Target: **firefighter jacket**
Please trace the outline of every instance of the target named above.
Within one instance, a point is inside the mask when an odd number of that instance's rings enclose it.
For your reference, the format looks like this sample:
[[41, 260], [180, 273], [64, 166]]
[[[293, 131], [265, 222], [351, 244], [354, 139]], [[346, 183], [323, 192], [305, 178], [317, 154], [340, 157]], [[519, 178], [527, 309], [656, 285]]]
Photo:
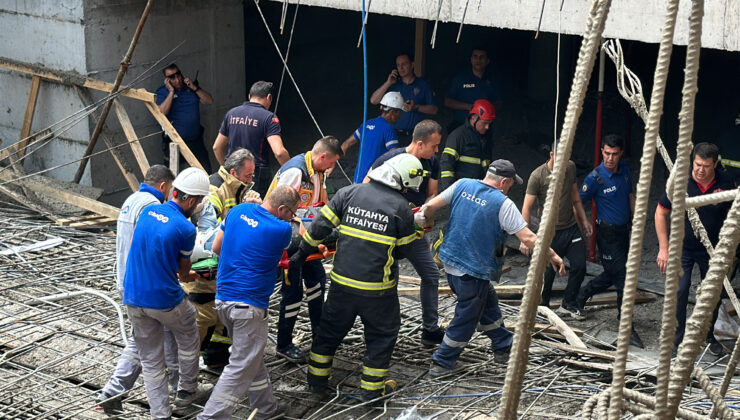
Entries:
[[209, 190], [209, 194], [206, 198], [208, 202], [212, 205], [217, 215], [218, 221], [225, 220], [226, 216], [230, 209], [240, 203], [244, 193], [249, 191], [248, 186], [240, 181], [239, 179], [227, 172], [225, 168], [221, 166], [216, 174], [211, 175], [209, 179], [210, 183]]
[[299, 169], [301, 174], [300, 184], [297, 188], [301, 201], [301, 207], [306, 207], [321, 202], [327, 203], [328, 197], [323, 185], [324, 178], [324, 173], [315, 171], [312, 166], [311, 153], [310, 151], [303, 154], [297, 155], [288, 160], [279, 170], [274, 177], [265, 196], [266, 197], [279, 185], [286, 183], [281, 181], [281, 176], [284, 176], [291, 169]]
[[486, 173], [492, 154], [492, 143], [488, 135], [481, 136], [470, 123], [469, 118], [463, 125], [455, 129], [447, 138], [445, 147], [441, 156], [440, 165], [441, 174], [440, 179], [440, 192], [452, 184], [455, 180], [463, 178], [482, 179]]
[[415, 231], [412, 211], [407, 200], [397, 191], [376, 181], [363, 184], [357, 184], [340, 189], [329, 203], [322, 208], [320, 215], [309, 225], [301, 243], [301, 248], [309, 252], [326, 238], [336, 226], [339, 235], [331, 273], [332, 287], [339, 287], [348, 293], [366, 296], [376, 296], [393, 295], [397, 294], [398, 268], [397, 259], [404, 258], [408, 245], [422, 235]]

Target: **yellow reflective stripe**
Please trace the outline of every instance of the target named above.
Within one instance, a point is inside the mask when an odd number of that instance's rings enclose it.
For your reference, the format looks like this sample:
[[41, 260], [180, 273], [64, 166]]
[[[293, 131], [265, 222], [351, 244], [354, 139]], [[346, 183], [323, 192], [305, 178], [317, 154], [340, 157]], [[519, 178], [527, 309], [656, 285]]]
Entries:
[[236, 202], [236, 199], [234, 198], [230, 198], [226, 199], [226, 205], [232, 204], [233, 206]]
[[307, 230], [302, 237], [309, 245], [313, 247], [317, 247], [320, 243], [320, 241], [317, 241], [312, 238], [308, 232]]
[[367, 290], [371, 291], [384, 290], [390, 289], [396, 286], [396, 280], [394, 279], [388, 282], [385, 281], [381, 282], [364, 282], [356, 280], [340, 275], [333, 271], [330, 274], [330, 278], [335, 282], [341, 284], [345, 286], [350, 287], [361, 290]]
[[308, 369], [308, 373], [317, 376], [329, 376], [330, 374], [331, 368], [317, 368], [313, 366], [309, 365]]
[[368, 382], [364, 380], [361, 380], [361, 387], [362, 389], [371, 390], [377, 390], [384, 389], [385, 383], [385, 381], [373, 382]]
[[312, 360], [321, 363], [331, 363], [333, 359], [333, 356], [322, 355], [314, 353], [315, 352], [310, 352], [310, 360]]
[[442, 153], [446, 153], [452, 155], [457, 161], [459, 154], [458, 156], [458, 152], [454, 149], [449, 147], [445, 147], [445, 148]]
[[329, 205], [324, 205], [321, 210], [321, 214], [325, 216], [329, 221], [331, 223], [336, 227], [340, 224], [340, 220], [336, 215], [328, 206]]
[[396, 242], [397, 245], [406, 245], [421, 237], [421, 236], [420, 232], [416, 231], [414, 233], [405, 237], [401, 238], [399, 238]]
[[391, 268], [395, 260], [394, 261], [393, 255], [392, 253], [395, 246], [391, 245], [388, 249], [388, 258], [384, 267], [384, 275], [382, 280], [384, 284], [385, 283], [388, 282], [390, 277], [391, 272]]
[[740, 161], [733, 160], [722, 157], [721, 156], [720, 161], [723, 166], [729, 166], [731, 167], [740, 168]]
[[460, 157], [459, 155], [459, 161], [466, 163], [475, 164], [481, 164], [481, 160], [479, 158], [475, 158], [475, 157], [461, 155]]
[[213, 333], [211, 337], [210, 341], [213, 342], [228, 344], [232, 344], [232, 340], [228, 337]]
[[490, 161], [488, 160], [483, 160], [482, 159], [481, 164], [483, 167], [487, 167], [490, 163]]
[[208, 194], [207, 198], [217, 209], [218, 213], [221, 213], [223, 210], [223, 206], [220, 200], [216, 197], [209, 195]]
[[455, 172], [453, 171], [443, 171], [441, 172], [441, 176], [442, 178], [453, 177], [454, 179], [455, 175]]
[[389, 369], [380, 369], [363, 366], [363, 369], [362, 374], [370, 376], [382, 377], [387, 375]]
[[362, 230], [346, 226], [347, 225], [340, 225], [338, 229], [340, 233], [349, 236], [382, 244], [387, 245], [395, 245], [395, 239], [389, 236], [376, 234], [372, 232]]

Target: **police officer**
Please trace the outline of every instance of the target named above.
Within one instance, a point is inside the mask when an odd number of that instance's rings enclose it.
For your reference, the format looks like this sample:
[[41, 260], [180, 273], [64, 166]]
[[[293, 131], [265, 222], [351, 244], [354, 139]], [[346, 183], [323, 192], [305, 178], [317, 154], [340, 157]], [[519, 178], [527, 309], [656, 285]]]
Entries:
[[368, 171], [375, 160], [386, 151], [399, 147], [398, 135], [393, 126], [399, 119], [402, 113], [403, 98], [399, 92], [387, 92], [380, 101], [381, 115], [373, 119], [366, 121], [364, 132], [365, 139], [361, 139], [363, 132], [363, 126], [359, 127], [356, 131], [343, 142], [341, 147], [344, 154], [358, 142], [362, 142], [360, 153], [354, 176], [354, 183], [362, 183]]
[[[463, 179], [458, 181], [424, 206], [416, 215], [415, 220], [422, 225], [429, 225], [436, 210], [451, 205], [451, 212], [444, 243], [440, 249], [440, 259], [444, 262], [448, 283], [458, 299], [454, 317], [447, 329], [442, 343], [432, 356], [432, 364], [428, 374], [434, 378], [453, 372], [456, 361], [477, 328], [490, 338], [495, 362], [507, 363], [513, 336], [504, 326], [496, 292], [490, 281], [498, 281], [503, 263], [503, 247], [507, 234], [513, 234], [529, 247], [533, 247], [537, 236], [530, 231], [515, 205], [506, 195], [514, 183], [522, 184], [522, 179], [517, 175], [513, 163], [500, 159], [491, 164], [483, 180]], [[564, 274], [563, 260], [550, 248], [549, 252], [551, 264], [560, 274]]]
[[440, 189], [442, 191], [451, 185], [455, 180], [463, 178], [481, 179], [485, 174], [492, 156], [492, 142], [487, 135], [496, 116], [495, 108], [489, 100], [476, 100], [469, 112], [466, 123], [452, 131], [448, 137], [440, 161], [441, 170]]
[[[438, 123], [432, 120], [424, 120], [415, 126], [411, 144], [404, 148], [397, 149], [387, 152], [378, 158], [373, 165], [373, 169], [377, 168], [390, 159], [403, 153], [408, 153], [419, 159], [422, 164], [424, 171], [429, 173], [420, 186], [418, 191], [408, 190], [403, 194], [413, 207], [419, 207], [436, 196], [438, 192], [438, 182], [440, 170], [436, 154], [441, 140], [442, 128]], [[422, 310], [422, 322], [421, 341], [423, 345], [432, 346], [441, 343], [445, 330], [438, 325], [438, 296], [439, 270], [432, 257], [429, 247], [429, 241], [423, 237], [410, 244], [407, 258], [421, 278], [420, 291], [420, 298]], [[366, 182], [371, 181], [366, 176]]]
[[[698, 265], [702, 281], [708, 272], [709, 255], [706, 249], [695, 235], [687, 214], [685, 220], [685, 233], [681, 261], [682, 275], [679, 281], [678, 301], [676, 315], [678, 323], [674, 344], [675, 350], [683, 340], [686, 322], [686, 312], [691, 284], [691, 277], [694, 265]], [[721, 170], [716, 170], [720, 151], [715, 144], [703, 142], [694, 146], [691, 177], [688, 182], [687, 192], [689, 197], [700, 196], [736, 188], [733, 180]], [[657, 205], [655, 213], [655, 226], [659, 244], [659, 251], [656, 261], [661, 273], [665, 273], [668, 257], [668, 224], [667, 219], [671, 210], [671, 203], [665, 193]], [[717, 244], [721, 228], [733, 203], [729, 201], [713, 205], [703, 206], [696, 209], [702, 223], [713, 246]], [[720, 302], [717, 303], [706, 339], [711, 354], [719, 356], [723, 353], [723, 347], [714, 336], [714, 325], [717, 319]]]
[[268, 149], [271, 150], [279, 164], [283, 164], [289, 159], [289, 155], [283, 144], [279, 119], [269, 109], [272, 103], [272, 93], [273, 83], [264, 81], [257, 81], [250, 87], [249, 100], [243, 104], [228, 111], [225, 116], [212, 149], [219, 164], [224, 164], [225, 158], [238, 148], [247, 148], [256, 158], [256, 168], [254, 189], [263, 197], [272, 178], [268, 164]]
[[454, 77], [451, 83], [449, 92], [444, 101], [445, 106], [454, 110], [453, 115], [453, 121], [448, 128], [450, 132], [464, 123], [475, 101], [479, 99], [483, 99], [487, 100], [495, 105], [498, 110], [500, 105], [498, 88], [492, 81], [487, 71], [490, 60], [486, 49], [480, 46], [473, 49], [471, 55], [470, 60], [471, 68], [461, 72]]
[[186, 294], [178, 282], [178, 274], [182, 282], [189, 281], [190, 259], [194, 244], [197, 229], [186, 219], [194, 214], [208, 191], [208, 175], [198, 168], [186, 168], [173, 182], [173, 199], [164, 204], [151, 205], [143, 209], [134, 232], [126, 267], [123, 302], [127, 307], [135, 342], [139, 351], [144, 381], [152, 418], [169, 418], [171, 414], [169, 402], [169, 393], [163, 354], [163, 326], [171, 331], [177, 344], [179, 363], [179, 383], [174, 403], [177, 408], [186, 407], [213, 387], [197, 383], [199, 342], [196, 321], [196, 310], [186, 298]]
[[[634, 210], [635, 197], [633, 193], [631, 172], [628, 165], [620, 160], [623, 154], [624, 142], [620, 136], [612, 134], [604, 136], [602, 143], [602, 163], [586, 177], [580, 192], [580, 196], [584, 206], [594, 199], [598, 213], [596, 233], [596, 241], [600, 254], [603, 272], [580, 289], [577, 301], [579, 310], [583, 313], [586, 301], [592, 296], [602, 292], [614, 285], [617, 290], [617, 305], [621, 316], [621, 306], [626, 269], [632, 214]], [[644, 347], [638, 334], [633, 326], [630, 343], [640, 348]]]
[[[282, 285], [276, 351], [277, 355], [293, 362], [301, 362], [305, 360], [305, 353], [291, 342], [295, 324], [302, 302], [304, 280], [306, 288], [306, 296], [313, 335], [318, 331], [324, 299], [324, 290], [326, 279], [325, 270], [320, 260], [306, 262], [301, 266], [289, 270]], [[288, 185], [299, 193], [301, 201], [300, 206], [304, 208], [329, 201], [324, 186], [324, 172], [330, 170], [343, 155], [338, 138], [328, 135], [318, 140], [310, 151], [293, 157], [283, 165], [275, 176], [267, 194], [267, 198], [279, 185]]]
[[357, 184], [341, 189], [321, 211], [321, 215], [313, 221], [303, 236], [299, 249], [291, 258], [291, 269], [299, 265], [334, 228], [338, 228], [339, 234], [333, 268], [330, 274], [332, 282], [324, 307], [319, 331], [312, 344], [307, 375], [309, 388], [314, 393], [323, 394], [326, 390], [335, 351], [354, 324], [355, 318], [359, 315], [363, 324], [366, 348], [361, 377], [361, 398], [368, 400], [384, 395], [387, 387], [393, 388], [393, 382], [386, 382], [388, 369], [400, 326], [400, 311], [397, 293], [398, 269], [397, 259], [403, 258], [410, 243], [420, 236], [415, 230], [412, 212], [407, 200], [399, 193], [406, 189], [418, 189], [422, 181], [423, 171], [420, 161], [410, 154], [402, 154], [391, 159], [370, 173], [370, 183]]

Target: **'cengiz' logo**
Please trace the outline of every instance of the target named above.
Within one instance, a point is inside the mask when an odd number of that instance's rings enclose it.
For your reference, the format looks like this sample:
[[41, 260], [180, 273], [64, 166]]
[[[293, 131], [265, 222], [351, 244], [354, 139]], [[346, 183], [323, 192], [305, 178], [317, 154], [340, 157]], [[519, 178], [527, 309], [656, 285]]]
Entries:
[[158, 221], [163, 223], [167, 223], [169, 219], [168, 217], [150, 210], [148, 213], [148, 215], [153, 217]]
[[255, 220], [250, 218], [245, 215], [241, 215], [240, 218], [249, 224], [252, 228], [256, 228], [258, 225], [258, 221]]

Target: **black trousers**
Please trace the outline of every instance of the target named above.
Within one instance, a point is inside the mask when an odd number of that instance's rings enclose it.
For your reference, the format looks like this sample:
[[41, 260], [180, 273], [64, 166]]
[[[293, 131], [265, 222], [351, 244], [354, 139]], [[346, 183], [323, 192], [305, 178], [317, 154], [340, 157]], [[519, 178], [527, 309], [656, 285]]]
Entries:
[[264, 200], [266, 192], [269, 188], [273, 178], [273, 174], [268, 165], [263, 167], [257, 166], [255, 169], [255, 173], [253, 179], [254, 185], [252, 189], [260, 194], [260, 195]]
[[294, 328], [302, 303], [304, 292], [304, 283], [309, 316], [313, 335], [316, 335], [321, 319], [324, 297], [324, 289], [326, 281], [325, 270], [320, 260], [305, 262], [302, 267], [289, 270], [287, 282], [283, 279], [278, 325], [277, 342], [277, 349], [281, 350], [291, 345]]
[[[694, 265], [698, 265], [702, 281], [708, 271], [709, 256], [706, 250], [693, 251], [684, 249], [681, 258], [681, 265], [683, 274], [679, 281], [678, 299], [676, 312], [677, 322], [677, 326], [676, 335], [674, 341], [674, 346], [678, 347], [681, 343], [684, 337], [686, 323], [689, 294], [691, 287], [691, 278]], [[714, 310], [710, 326], [706, 337], [709, 341], [714, 339], [714, 325], [718, 317], [720, 300]]]
[[[564, 293], [563, 302], [575, 307], [578, 294], [586, 272], [586, 248], [581, 234], [577, 224], [572, 225], [574, 226], [556, 231], [551, 244], [551, 247], [559, 256], [567, 258], [570, 264], [570, 270], [567, 285]], [[542, 292], [542, 306], [549, 306], [552, 288], [555, 276], [555, 272], [549, 264], [544, 276], [544, 284]]]
[[359, 316], [363, 326], [366, 347], [361, 378], [362, 393], [368, 397], [381, 396], [384, 391], [384, 385], [400, 325], [400, 309], [397, 295], [388, 295], [377, 297], [360, 296], [346, 292], [343, 288], [332, 284], [325, 303], [320, 326], [311, 348], [307, 378], [310, 386], [319, 388], [327, 386], [334, 354], [344, 338], [354, 325], [355, 319]]
[[604, 272], [592, 280], [581, 289], [579, 293], [579, 299], [587, 299], [594, 295], [606, 291], [612, 284], [617, 290], [617, 301], [618, 309], [621, 315], [621, 307], [626, 270], [626, 265], [629, 247], [629, 237], [631, 228], [630, 224], [618, 226], [602, 222], [597, 225], [596, 241], [598, 246]]
[[[211, 174], [211, 168], [209, 155], [204, 145], [203, 137], [204, 127], [201, 126], [201, 129], [199, 138], [192, 140], [185, 140], [185, 143], [203, 167], [208, 174]], [[164, 165], [169, 167], [170, 160], [169, 151], [169, 146], [173, 142], [167, 135], [163, 133], [162, 136], [163, 141], [162, 142], [163, 161]], [[190, 166], [180, 153], [179, 169], [182, 169]]]

